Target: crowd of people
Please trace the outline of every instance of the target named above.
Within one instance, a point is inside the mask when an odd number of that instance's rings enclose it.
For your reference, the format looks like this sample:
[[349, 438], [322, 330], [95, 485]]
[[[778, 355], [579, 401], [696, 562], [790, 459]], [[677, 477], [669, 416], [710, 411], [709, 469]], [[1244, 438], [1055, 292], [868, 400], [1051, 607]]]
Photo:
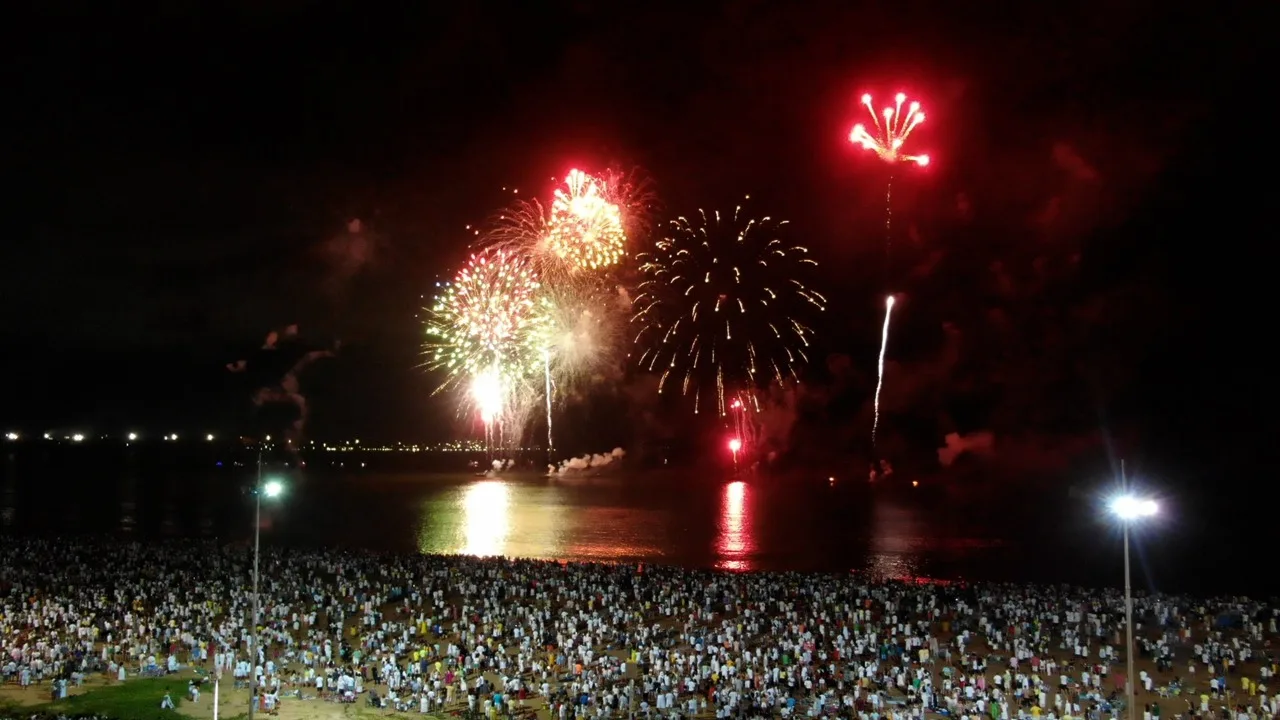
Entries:
[[[1122, 717], [1125, 709], [1124, 596], [1119, 591], [1034, 586], [883, 581], [847, 574], [728, 573], [661, 567], [463, 557], [393, 556], [338, 550], [262, 550], [261, 616], [251, 625], [251, 548], [190, 541], [156, 544], [6, 538], [0, 545], [0, 674], [4, 683], [41, 686], [58, 698], [96, 674], [120, 683], [139, 676], [191, 673], [188, 701], [200, 702], [198, 674], [214, 674], [243, 688], [256, 680], [258, 706], [269, 712], [288, 702], [358, 701], [408, 712], [496, 719], [530, 715], [557, 720], [596, 718], [732, 718], [837, 716], [862, 720], [919, 720], [925, 717], [1073, 719]], [[1243, 598], [1202, 599], [1144, 594], [1135, 599], [1136, 697], [1144, 720], [1171, 718], [1249, 720], [1278, 715], [1280, 704], [1273, 686], [1276, 608]]]

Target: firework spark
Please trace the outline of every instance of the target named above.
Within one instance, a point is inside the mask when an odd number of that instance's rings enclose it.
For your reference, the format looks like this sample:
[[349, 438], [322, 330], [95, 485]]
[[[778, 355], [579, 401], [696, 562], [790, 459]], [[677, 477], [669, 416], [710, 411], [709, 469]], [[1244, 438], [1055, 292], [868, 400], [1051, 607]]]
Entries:
[[526, 374], [537, 360], [529, 354], [529, 339], [536, 326], [534, 307], [539, 284], [525, 260], [501, 250], [476, 253], [450, 284], [446, 285], [430, 310], [426, 326], [428, 367], [447, 373], [441, 388], [450, 387], [461, 381], [481, 377], [495, 368], [504, 376]]
[[651, 222], [658, 203], [658, 199], [649, 176], [637, 167], [627, 172], [612, 167], [601, 174], [605, 199], [618, 207], [622, 215], [623, 223], [628, 239], [647, 237], [652, 228]]
[[890, 295], [886, 299], [886, 305], [885, 316], [882, 331], [882, 343], [879, 354], [878, 365], [878, 380], [874, 400], [874, 413], [872, 433], [872, 443], [874, 447], [880, 416], [880, 396], [883, 385], [886, 350], [889, 336], [891, 317], [895, 302], [894, 296]]
[[641, 367], [661, 373], [659, 392], [665, 390], [673, 380], [679, 383], [683, 394], [693, 396], [696, 413], [707, 395], [721, 416], [726, 413], [726, 394], [742, 397], [755, 411], [759, 409], [757, 391], [796, 375], [795, 368], [808, 361], [805, 351], [813, 331], [803, 321], [809, 313], [825, 310], [826, 299], [801, 281], [816, 264], [804, 247], [790, 245], [779, 236], [786, 221], [748, 218], [739, 206], [728, 214], [699, 212], [692, 220], [682, 217], [672, 222], [669, 231], [653, 250], [637, 257], [644, 280], [637, 287], [632, 320], [639, 328], [634, 341], [646, 348], [640, 359]]
[[617, 204], [608, 199], [608, 189], [602, 180], [576, 169], [570, 171], [562, 186], [556, 190], [547, 220], [546, 246], [549, 252], [579, 270], [595, 271], [615, 265], [623, 256], [627, 237], [620, 208]]
[[500, 368], [495, 366], [484, 371], [473, 377], [470, 390], [471, 397], [479, 413], [481, 420], [486, 426], [491, 425], [504, 408], [505, 385]]
[[733, 436], [739, 440], [743, 449], [756, 447], [758, 443], [759, 427], [758, 417], [754, 412], [748, 415], [748, 407], [753, 403], [753, 399], [747, 392], [737, 392], [729, 404], [729, 413]]
[[912, 131], [926, 119], [919, 102], [912, 101], [903, 113], [903, 106], [907, 95], [900, 93], [895, 96], [895, 105], [884, 108], [878, 115], [872, 104], [871, 94], [862, 95], [861, 102], [867, 109], [873, 122], [874, 133], [870, 132], [865, 125], [859, 123], [854, 126], [849, 137], [850, 141], [876, 153], [885, 162], [896, 164], [906, 162], [926, 167], [930, 161], [928, 155], [911, 155], [903, 152], [905, 144]]

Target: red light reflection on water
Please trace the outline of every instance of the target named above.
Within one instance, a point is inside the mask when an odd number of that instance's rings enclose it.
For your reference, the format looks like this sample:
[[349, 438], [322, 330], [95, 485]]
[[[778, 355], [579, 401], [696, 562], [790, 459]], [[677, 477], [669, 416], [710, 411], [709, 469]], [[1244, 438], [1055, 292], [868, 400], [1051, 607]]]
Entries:
[[715, 548], [717, 558], [716, 567], [720, 569], [741, 571], [753, 569], [750, 557], [755, 549], [753, 534], [753, 525], [749, 501], [750, 489], [748, 485], [740, 480], [725, 485], [722, 494], [721, 510], [717, 525], [718, 531]]
[[616, 506], [599, 506], [576, 509], [574, 513], [576, 529], [572, 537], [572, 543], [567, 551], [567, 557], [575, 561], [604, 563], [609, 564], [641, 561], [663, 553], [662, 548], [656, 545], [649, 531], [662, 526], [662, 517], [651, 510]]

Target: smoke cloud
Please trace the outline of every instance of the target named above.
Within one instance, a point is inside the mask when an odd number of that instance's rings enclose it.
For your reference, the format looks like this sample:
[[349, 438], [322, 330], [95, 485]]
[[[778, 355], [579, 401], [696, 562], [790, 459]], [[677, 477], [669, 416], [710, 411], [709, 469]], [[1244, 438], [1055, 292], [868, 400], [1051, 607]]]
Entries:
[[937, 449], [938, 461], [944, 467], [949, 467], [961, 456], [965, 454], [988, 456], [994, 451], [994, 435], [989, 431], [979, 431], [970, 434], [950, 433], [944, 437], [944, 446]]
[[591, 471], [599, 471], [607, 467], [619, 465], [626, 454], [624, 448], [616, 447], [610, 453], [587, 454], [580, 457], [571, 458], [563, 461], [558, 465], [548, 465], [547, 476], [563, 476], [569, 474], [585, 473]]
[[333, 236], [319, 246], [318, 252], [328, 271], [328, 283], [330, 291], [339, 291], [354, 277], [377, 261], [381, 244], [381, 238], [367, 227], [365, 222], [358, 218], [352, 218], [346, 222], [344, 229]]
[[[270, 405], [286, 405], [295, 408], [294, 420], [284, 429], [286, 444], [292, 452], [296, 453], [304, 436], [309, 410], [307, 399], [302, 392], [300, 376], [312, 364], [318, 360], [335, 357], [339, 344], [335, 343], [332, 349], [308, 350], [301, 353], [281, 376], [257, 387], [252, 393], [251, 402], [259, 410]], [[283, 351], [283, 343], [296, 343], [300, 331], [295, 323], [280, 330], [268, 332], [260, 349], [270, 358]], [[242, 373], [251, 367], [248, 360], [238, 360], [226, 365], [228, 372]]]
[[790, 447], [792, 431], [798, 419], [797, 404], [798, 389], [791, 385], [783, 387], [772, 387], [768, 395], [760, 399], [759, 412], [755, 413], [752, 422], [756, 430], [753, 446], [757, 455], [762, 454], [769, 461], [786, 452]]

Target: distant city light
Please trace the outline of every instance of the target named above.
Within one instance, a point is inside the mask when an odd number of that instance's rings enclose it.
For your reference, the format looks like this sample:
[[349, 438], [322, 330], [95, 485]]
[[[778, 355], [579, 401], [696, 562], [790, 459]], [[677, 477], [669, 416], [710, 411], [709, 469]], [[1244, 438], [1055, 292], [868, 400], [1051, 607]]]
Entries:
[[[371, 453], [375, 452], [408, 453], [477, 453], [486, 451], [485, 443], [473, 439], [455, 440], [432, 443], [404, 442], [367, 443], [363, 437], [339, 440], [310, 440], [295, 443], [290, 439], [285, 439], [284, 443], [301, 445], [304, 450], [310, 452], [341, 453]], [[126, 432], [95, 435], [84, 431], [60, 435], [55, 432], [45, 432], [41, 434], [45, 440], [83, 443], [101, 440], [128, 443], [140, 442], [144, 436], [159, 437], [166, 442], [176, 442], [180, 440], [180, 433], [165, 433], [158, 436], [141, 430], [131, 430]], [[17, 443], [23, 439], [23, 434], [15, 429], [3, 433], [3, 440]], [[226, 433], [208, 432], [203, 435], [206, 442], [216, 442], [219, 438], [226, 437]], [[511, 452], [541, 452], [544, 448], [537, 446], [510, 448]], [[737, 443], [736, 453], [746, 446], [741, 438], [734, 438], [726, 444]], [[269, 441], [274, 438], [268, 434], [264, 439]], [[240, 440], [248, 442], [244, 437]]]

